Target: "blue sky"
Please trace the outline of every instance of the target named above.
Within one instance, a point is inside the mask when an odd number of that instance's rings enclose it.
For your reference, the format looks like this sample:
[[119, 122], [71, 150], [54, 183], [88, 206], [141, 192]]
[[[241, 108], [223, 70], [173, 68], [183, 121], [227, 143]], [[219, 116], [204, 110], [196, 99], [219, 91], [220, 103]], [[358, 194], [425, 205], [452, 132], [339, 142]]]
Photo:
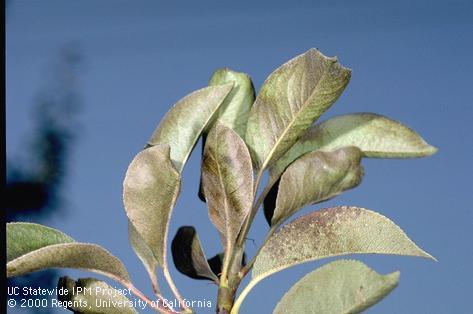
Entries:
[[[466, 313], [470, 309], [471, 283], [473, 279], [472, 220], [473, 104], [472, 100], [473, 40], [473, 4], [469, 1], [231, 1], [69, 1], [63, 0], [29, 1], [9, 1], [7, 16], [7, 158], [14, 159], [21, 155], [22, 146], [32, 130], [31, 107], [37, 93], [44, 84], [45, 74], [64, 44], [73, 41], [79, 45], [84, 57], [78, 88], [84, 104], [80, 119], [80, 137], [69, 165], [63, 213], [43, 223], [63, 230], [78, 241], [99, 243], [123, 260], [140, 288], [150, 293], [145, 271], [128, 244], [126, 219], [121, 200], [123, 178], [128, 164], [143, 145], [169, 107], [186, 94], [205, 85], [214, 69], [225, 66], [250, 74], [258, 89], [268, 74], [282, 63], [312, 47], [318, 47], [325, 55], [338, 56], [341, 63], [353, 70], [352, 80], [344, 94], [323, 118], [350, 112], [376, 112], [403, 122], [417, 131], [440, 151], [431, 158], [413, 160], [364, 160], [365, 178], [360, 187], [321, 205], [356, 205], [379, 211], [400, 225], [414, 241], [438, 259], [438, 263], [415, 258], [386, 256], [356, 256], [381, 273], [401, 270], [401, 284], [391, 295], [368, 312], [373, 313]], [[196, 198], [200, 159], [200, 143], [185, 169], [181, 196], [172, 218], [171, 235], [182, 225], [195, 225], [209, 257], [220, 251], [218, 235], [208, 220], [206, 206]], [[242, 307], [242, 313], [269, 313], [286, 290], [305, 273], [326, 261], [299, 266], [270, 277], [257, 286]], [[178, 286], [187, 299], [215, 299], [215, 288], [205, 282], [188, 279], [171, 269]], [[250, 236], [259, 244], [267, 228], [262, 215], [258, 215]], [[89, 276], [85, 272], [67, 271], [74, 276]], [[252, 255], [256, 247], [248, 241], [248, 254]], [[313, 206], [303, 210], [301, 214], [321, 207]]]

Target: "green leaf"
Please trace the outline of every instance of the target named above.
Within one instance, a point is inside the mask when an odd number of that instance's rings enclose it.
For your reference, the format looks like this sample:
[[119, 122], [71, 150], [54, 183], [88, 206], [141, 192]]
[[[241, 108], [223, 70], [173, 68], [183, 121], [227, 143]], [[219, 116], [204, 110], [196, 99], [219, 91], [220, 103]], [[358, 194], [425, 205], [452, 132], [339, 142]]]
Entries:
[[181, 226], [178, 230], [171, 244], [171, 249], [174, 263], [178, 271], [191, 278], [198, 279], [209, 279], [218, 283], [218, 278], [211, 269], [208, 263], [195, 228], [191, 226]]
[[58, 299], [70, 309], [76, 313], [93, 314], [133, 314], [138, 313], [133, 306], [133, 302], [128, 299], [125, 295], [129, 293], [129, 290], [117, 289], [102, 281], [92, 278], [82, 278], [75, 281], [67, 276], [59, 278], [58, 285], [58, 289], [67, 289], [68, 294], [62, 294], [58, 295]]
[[26, 223], [7, 223], [7, 254], [8, 258], [7, 269], [7, 277], [14, 277], [49, 268], [68, 268], [83, 269], [106, 275], [121, 282], [129, 282], [128, 273], [120, 260], [98, 245], [92, 244], [75, 242], [71, 238], [56, 230], [36, 224]]
[[232, 129], [241, 137], [245, 136], [247, 122], [250, 110], [255, 98], [255, 92], [253, 84], [250, 77], [245, 73], [232, 71], [231, 69], [223, 68], [214, 72], [210, 80], [209, 85], [214, 86], [229, 83], [234, 83], [232, 90], [225, 99], [224, 103], [219, 108], [217, 116], [219, 122]]
[[6, 227], [7, 235], [7, 262], [9, 262], [32, 251], [36, 250], [49, 245], [67, 243], [75, 242], [72, 238], [58, 230], [38, 224], [30, 223], [7, 223]]
[[277, 272], [296, 265], [325, 258], [349, 254], [388, 254], [414, 256], [427, 258], [435, 260], [432, 256], [421, 249], [393, 222], [380, 214], [363, 208], [341, 206], [321, 210], [299, 217], [276, 232], [265, 244], [256, 258], [252, 272], [252, 279], [236, 301], [231, 313], [237, 313], [242, 302], [251, 289], [261, 280]]
[[134, 251], [144, 266], [152, 283], [152, 285], [155, 290], [159, 290], [159, 286], [157, 280], [157, 274], [156, 269], [159, 264], [153, 253], [144, 240], [130, 221], [128, 221], [128, 233], [129, 241]]
[[[277, 226], [300, 209], [310, 204], [318, 203], [332, 198], [341, 193], [358, 185], [361, 181], [363, 174], [363, 169], [360, 164], [361, 160], [361, 151], [354, 146], [341, 148], [337, 150], [326, 152], [318, 151], [305, 154], [289, 166], [282, 176], [278, 186], [279, 190], [277, 196], [275, 207], [271, 207], [273, 202], [269, 200], [265, 200], [265, 214], [267, 218], [271, 217], [268, 221], [273, 226]], [[267, 198], [275, 197], [273, 193], [269, 193]]]
[[148, 142], [148, 146], [154, 146], [160, 144], [168, 144], [171, 148], [171, 158], [176, 169], [180, 173], [198, 139], [202, 133], [214, 119], [219, 108], [223, 103], [226, 97], [232, 89], [233, 83], [207, 87], [196, 91], [186, 96], [177, 102], [170, 111], [168, 111]]
[[[253, 84], [250, 77], [245, 73], [233, 71], [227, 68], [222, 68], [214, 72], [210, 80], [209, 85], [212, 86], [229, 83], [234, 83], [232, 90], [226, 98], [224, 102], [220, 107], [217, 114], [217, 118], [219, 122], [234, 130], [240, 137], [244, 138], [249, 114], [252, 105], [255, 99], [255, 92]], [[205, 202], [205, 197], [203, 193], [202, 182], [202, 178], [200, 181], [199, 194], [199, 198]], [[206, 141], [206, 134], [203, 134], [202, 139], [202, 156]]]
[[383, 158], [411, 158], [429, 156], [436, 152], [437, 149], [424, 141], [416, 132], [404, 125], [396, 121], [380, 115], [371, 113], [358, 113], [334, 117], [311, 127], [304, 136], [293, 145], [289, 151], [270, 168], [270, 173], [271, 181], [275, 182], [283, 172], [285, 168], [300, 156], [310, 151], [323, 150], [331, 150], [345, 146], [355, 146], [361, 149], [364, 157]]
[[305, 53], [287, 62], [271, 74], [264, 83], [251, 110], [246, 133], [246, 140], [255, 163], [260, 171], [282, 156], [305, 132], [307, 128], [325, 112], [338, 98], [348, 83], [352, 72], [338, 63], [336, 58], [328, 58], [315, 49], [311, 49]]
[[276, 307], [273, 313], [276, 314], [307, 313], [318, 314], [339, 313], [352, 314], [359, 313], [380, 301], [398, 285], [400, 273], [396, 272], [385, 275], [380, 275], [361, 262], [353, 260], [338, 260], [330, 263], [319, 268], [305, 276], [300, 280], [285, 294]]
[[214, 128], [210, 131], [205, 148], [202, 169], [202, 173], [204, 193], [208, 204], [210, 218], [225, 240], [225, 245], [232, 245], [237, 236], [246, 217], [249, 213], [251, 209], [253, 198], [253, 172], [250, 155], [244, 141], [240, 138], [236, 132], [220, 123], [217, 123]]
[[156, 145], [140, 152], [131, 163], [126, 174], [124, 182], [124, 192], [123, 196], [126, 212], [130, 221], [138, 232], [161, 266], [163, 266], [166, 252], [166, 245], [167, 233], [170, 216], [179, 192], [180, 186], [180, 175], [173, 166], [170, 157], [170, 149], [168, 145]]

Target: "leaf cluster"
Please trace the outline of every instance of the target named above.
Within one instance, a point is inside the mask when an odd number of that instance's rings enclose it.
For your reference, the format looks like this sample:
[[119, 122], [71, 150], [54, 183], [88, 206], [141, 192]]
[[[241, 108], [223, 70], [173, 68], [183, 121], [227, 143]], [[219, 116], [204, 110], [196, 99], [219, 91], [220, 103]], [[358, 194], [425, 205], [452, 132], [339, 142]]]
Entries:
[[[288, 219], [304, 207], [323, 202], [359, 185], [364, 173], [361, 161], [365, 158], [412, 158], [428, 156], [437, 151], [411, 129], [395, 120], [373, 113], [352, 113], [317, 122], [339, 97], [351, 79], [351, 70], [341, 65], [336, 58], [328, 58], [313, 48], [305, 53], [287, 62], [270, 74], [256, 95], [250, 76], [227, 69], [217, 70], [211, 77], [209, 86], [196, 91], [179, 100], [163, 118], [145, 146], [130, 163], [123, 185], [123, 199], [128, 222], [130, 243], [148, 273], [156, 298], [164, 302], [154, 307], [160, 313], [189, 313], [193, 311], [183, 301], [179, 309], [166, 303], [157, 280], [158, 270], [162, 272], [175, 297], [180, 301], [184, 300], [170, 275], [168, 262], [169, 222], [179, 194], [182, 171], [199, 138], [203, 137], [202, 170], [199, 196], [208, 205], [208, 216], [220, 235], [222, 251], [208, 260], [194, 226], [182, 226], [172, 240], [170, 248], [176, 269], [190, 278], [208, 280], [217, 285], [217, 312], [237, 314], [245, 297], [258, 282], [274, 273], [299, 264], [324, 258], [350, 254], [394, 254], [435, 259], [420, 248], [393, 222], [379, 213], [360, 207], [342, 206], [320, 209], [286, 223]], [[382, 276], [356, 260], [337, 260], [315, 270], [298, 281], [283, 297], [273, 313], [358, 313], [379, 301], [398, 285], [399, 271]], [[47, 268], [61, 267], [85, 269], [110, 277], [128, 288], [147, 303], [152, 304], [131, 282], [123, 264], [106, 250], [97, 245], [77, 242], [60, 231], [36, 224], [12, 223], [7, 225], [7, 276], [16, 276]], [[256, 254], [247, 263], [245, 251], [246, 238], [261, 204], [269, 226], [266, 238]], [[80, 279], [61, 278], [60, 286], [103, 286], [108, 284], [92, 278]], [[237, 297], [237, 292], [242, 279], [251, 272], [252, 279]], [[129, 313], [135, 311], [129, 308], [114, 308], [112, 313]], [[99, 309], [70, 308], [75, 312], [90, 313]], [[66, 297], [74, 301], [85, 296], [71, 294]], [[269, 178], [263, 188], [259, 189], [266, 172]]]

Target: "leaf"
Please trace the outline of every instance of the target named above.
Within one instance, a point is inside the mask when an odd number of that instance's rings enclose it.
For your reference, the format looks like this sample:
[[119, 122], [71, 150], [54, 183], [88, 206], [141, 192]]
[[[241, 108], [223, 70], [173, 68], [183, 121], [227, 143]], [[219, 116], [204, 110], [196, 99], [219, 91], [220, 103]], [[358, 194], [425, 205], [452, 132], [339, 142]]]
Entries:
[[191, 278], [198, 279], [209, 279], [218, 283], [219, 279], [212, 271], [208, 263], [195, 228], [191, 226], [181, 226], [178, 230], [171, 244], [171, 249], [174, 263], [178, 271]]
[[338, 260], [330, 263], [319, 268], [305, 276], [294, 285], [283, 297], [277, 305], [273, 314], [307, 313], [317, 314], [338, 313], [350, 314], [359, 313], [380, 301], [398, 285], [400, 273], [398, 271], [385, 275], [380, 275], [361, 262], [353, 260]]
[[397, 225], [387, 218], [375, 212], [362, 208], [341, 206], [323, 209], [300, 217], [280, 229], [267, 241], [256, 258], [252, 272], [252, 279], [239, 296], [232, 309], [231, 314], [237, 313], [244, 299], [254, 286], [263, 279], [277, 272], [302, 263], [337, 256], [349, 254], [389, 254], [413, 256], [435, 259], [416, 245]]
[[209, 85], [214, 86], [229, 83], [234, 83], [232, 90], [225, 99], [224, 103], [220, 107], [217, 117], [219, 122], [232, 129], [241, 137], [245, 136], [247, 122], [250, 110], [255, 98], [255, 92], [253, 84], [250, 77], [245, 73], [233, 71], [227, 68], [222, 68], [214, 72], [210, 80]]
[[166, 253], [166, 243], [168, 226], [172, 209], [173, 208], [179, 192], [180, 186], [180, 176], [173, 166], [170, 157], [170, 149], [168, 145], [157, 145], [146, 149], [138, 153], [128, 168], [124, 182], [124, 192], [123, 197], [126, 212], [130, 221], [141, 236], [161, 266], [164, 264], [164, 257]]
[[186, 96], [177, 102], [165, 116], [157, 128], [148, 142], [148, 146], [154, 146], [160, 144], [168, 144], [171, 148], [171, 158], [176, 169], [180, 173], [191, 152], [203, 130], [212, 122], [219, 108], [223, 103], [226, 97], [231, 91], [233, 83], [207, 87], [196, 91]]
[[[219, 122], [234, 130], [240, 137], [244, 138], [249, 114], [250, 110], [255, 98], [255, 92], [253, 84], [250, 77], [245, 73], [233, 71], [227, 68], [222, 68], [214, 72], [210, 80], [209, 85], [212, 86], [229, 83], [234, 83], [232, 90], [226, 98], [224, 102], [220, 107], [217, 114], [217, 118]], [[202, 182], [201, 178], [199, 189], [199, 198], [205, 202], [205, 197], [203, 193]], [[206, 141], [206, 135], [205, 132], [202, 136], [202, 156]]]
[[276, 202], [279, 189], [279, 187], [280, 179], [273, 183], [268, 191], [265, 195], [263, 203], [264, 213], [265, 219], [271, 227], [272, 223], [271, 222], [274, 214], [274, 210], [276, 207]]
[[328, 58], [315, 49], [311, 49], [305, 53], [287, 62], [271, 74], [264, 83], [251, 110], [246, 133], [246, 140], [255, 163], [259, 171], [263, 170], [274, 161], [281, 157], [305, 132], [308, 127], [315, 121], [333, 104], [343, 91], [351, 78], [351, 71], [338, 63], [336, 58]]
[[58, 294], [58, 298], [63, 304], [68, 306], [67, 308], [77, 313], [92, 314], [92, 313], [111, 314], [130, 314], [139, 313], [133, 308], [134, 303], [128, 299], [125, 295], [129, 293], [128, 290], [119, 289], [118, 290], [104, 282], [93, 278], [81, 278], [76, 281], [66, 276], [60, 278], [58, 282], [58, 292], [61, 288], [67, 290], [67, 294]]
[[153, 253], [144, 240], [130, 221], [128, 221], [128, 233], [129, 241], [134, 251], [144, 266], [148, 274], [153, 286], [154, 290], [159, 290], [159, 286], [158, 286], [156, 269], [158, 265], [158, 262]]
[[[319, 203], [334, 197], [344, 191], [355, 187], [360, 183], [363, 175], [363, 169], [360, 164], [361, 160], [361, 151], [357, 148], [352, 146], [338, 149], [334, 151], [326, 152], [318, 151], [305, 154], [289, 166], [282, 176], [278, 188], [277, 198], [275, 203], [275, 207], [271, 207], [272, 200], [266, 200], [264, 209], [266, 217], [272, 217], [270, 221], [271, 226], [276, 226], [281, 223], [300, 209], [310, 204]], [[274, 190], [273, 193], [268, 194], [267, 198], [274, 197]]]
[[253, 172], [250, 155], [245, 144], [235, 131], [219, 123], [217, 123], [208, 136], [204, 152], [202, 171], [204, 193], [208, 204], [210, 219], [226, 240], [227, 245], [233, 243], [237, 236], [246, 217], [249, 213], [251, 209], [253, 198]]
[[389, 219], [375, 212], [363, 208], [340, 206], [321, 210], [298, 218], [283, 227], [273, 235], [262, 249], [256, 259], [252, 273], [252, 277], [259, 280], [276, 272], [297, 264], [329, 257], [348, 254], [389, 254], [404, 255], [434, 258], [414, 244], [401, 229]]
[[7, 262], [9, 262], [32, 251], [36, 250], [49, 245], [75, 242], [72, 238], [58, 230], [38, 224], [32, 223], [15, 222], [13, 223], [7, 223], [6, 227], [7, 235]]
[[26, 223], [7, 223], [7, 254], [8, 258], [7, 269], [7, 277], [13, 277], [49, 268], [68, 268], [83, 269], [106, 275], [121, 282], [129, 282], [128, 273], [120, 260], [98, 245], [92, 244], [75, 242], [71, 238], [56, 230], [36, 224]]
[[411, 129], [396, 121], [380, 115], [371, 113], [357, 113], [334, 117], [311, 127], [304, 136], [291, 147], [291, 149], [270, 168], [270, 173], [271, 181], [276, 181], [287, 166], [300, 156], [308, 152], [318, 150], [331, 150], [346, 146], [355, 146], [361, 149], [364, 157], [385, 158], [411, 158], [429, 156], [436, 152], [437, 149], [427, 143], [416, 133]]

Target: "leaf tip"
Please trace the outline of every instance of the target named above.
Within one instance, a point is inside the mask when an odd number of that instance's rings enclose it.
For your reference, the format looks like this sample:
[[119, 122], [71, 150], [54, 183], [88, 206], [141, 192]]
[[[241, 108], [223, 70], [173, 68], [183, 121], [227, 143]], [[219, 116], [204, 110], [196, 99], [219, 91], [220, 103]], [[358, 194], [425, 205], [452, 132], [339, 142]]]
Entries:
[[438, 152], [438, 148], [429, 144], [427, 144], [427, 146], [425, 150], [425, 154], [427, 154], [424, 156], [430, 156]]
[[420, 257], [433, 260], [433, 261], [438, 262], [438, 260], [433, 256], [425, 251], [421, 249], [420, 248], [421, 254], [418, 256]]
[[396, 284], [396, 286], [398, 285], [400, 277], [400, 271], [395, 271], [386, 275], [390, 280]]

